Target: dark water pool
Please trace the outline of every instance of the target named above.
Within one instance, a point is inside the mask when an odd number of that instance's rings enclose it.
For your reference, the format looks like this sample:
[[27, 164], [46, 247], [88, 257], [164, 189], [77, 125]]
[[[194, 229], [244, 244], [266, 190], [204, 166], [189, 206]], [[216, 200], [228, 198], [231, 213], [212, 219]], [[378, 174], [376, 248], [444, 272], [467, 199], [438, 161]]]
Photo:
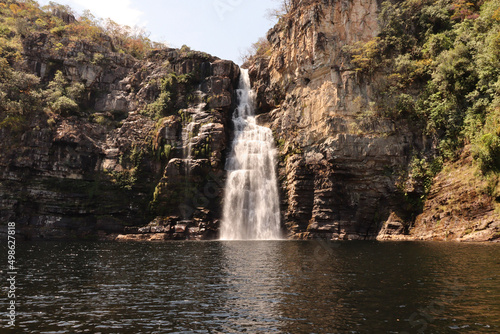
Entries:
[[[327, 243], [315, 241], [272, 241], [224, 242], [205, 242], [130, 243], [58, 242], [25, 243], [17, 245], [18, 272], [17, 279], [17, 333], [321, 333], [500, 333], [500, 245], [488, 244], [348, 242]], [[2, 315], [0, 331], [5, 333], [7, 300], [6, 266], [2, 266]], [[6, 263], [7, 247], [2, 243], [0, 250]]]

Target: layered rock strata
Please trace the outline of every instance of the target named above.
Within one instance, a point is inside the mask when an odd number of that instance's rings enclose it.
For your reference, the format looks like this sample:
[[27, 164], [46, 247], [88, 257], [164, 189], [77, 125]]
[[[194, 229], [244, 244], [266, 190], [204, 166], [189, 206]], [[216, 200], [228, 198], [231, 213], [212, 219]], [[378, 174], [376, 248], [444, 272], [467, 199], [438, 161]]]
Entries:
[[461, 158], [454, 162], [447, 165], [433, 180], [433, 185], [425, 201], [422, 213], [417, 216], [407, 234], [402, 233], [398, 228], [403, 223], [401, 219], [396, 217], [387, 222], [378, 237], [379, 240], [426, 240], [449, 241], [498, 241], [500, 237], [500, 210], [499, 199], [488, 195], [488, 189], [496, 186], [495, 180], [485, 181], [477, 177], [480, 172], [473, 162], [467, 147]]
[[406, 166], [412, 146], [422, 144], [403, 124], [399, 124], [384, 116], [375, 106], [378, 84], [383, 74], [359, 75], [350, 63], [350, 56], [344, 51], [344, 47], [359, 42], [365, 42], [375, 37], [378, 30], [378, 1], [292, 1], [292, 8], [268, 34], [272, 52], [271, 57], [257, 59], [250, 67], [250, 73], [258, 95], [260, 110], [269, 114], [261, 117], [261, 121], [268, 124], [274, 131], [281, 158], [279, 169], [281, 182], [284, 220], [292, 237], [305, 238], [317, 236], [338, 239], [357, 239], [374, 238], [391, 213], [395, 211], [404, 211], [401, 195], [396, 187], [398, 171]]
[[[157, 217], [161, 221], [181, 221], [194, 234], [212, 238], [217, 230], [211, 226], [218, 220], [224, 174], [223, 170], [228, 134], [227, 128], [233, 107], [233, 93], [239, 74], [238, 67], [233, 63], [199, 52], [188, 50], [166, 49], [154, 51], [144, 60], [138, 60], [130, 56], [110, 51], [112, 46], [103, 46], [82, 42], [62, 51], [52, 46], [49, 38], [43, 34], [34, 34], [26, 37], [23, 43], [25, 67], [46, 82], [51, 81], [59, 70], [68, 82], [84, 84], [85, 95], [78, 114], [50, 119], [42, 114], [30, 120], [29, 128], [24, 134], [17, 134], [7, 129], [1, 129], [2, 143], [0, 162], [0, 221], [5, 224], [10, 221], [16, 222], [19, 233], [27, 238], [81, 238], [114, 233], [122, 233], [129, 227], [146, 225]], [[160, 98], [166, 96], [165, 105], [155, 108]], [[179, 187], [190, 189], [191, 193], [180, 192]], [[193, 154], [185, 155], [187, 145]], [[188, 139], [182, 138], [189, 127]]]

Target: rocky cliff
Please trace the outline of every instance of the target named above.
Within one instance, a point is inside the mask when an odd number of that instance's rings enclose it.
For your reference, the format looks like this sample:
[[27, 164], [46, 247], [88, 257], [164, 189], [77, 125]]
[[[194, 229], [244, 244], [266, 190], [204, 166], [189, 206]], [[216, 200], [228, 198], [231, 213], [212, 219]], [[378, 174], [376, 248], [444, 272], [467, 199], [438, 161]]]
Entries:
[[378, 29], [377, 17], [378, 9], [377, 1], [295, 1], [291, 12], [267, 35], [272, 47], [272, 56], [267, 59], [260, 59], [249, 68], [259, 95], [260, 110], [271, 110], [268, 115], [260, 117], [274, 130], [281, 157], [279, 172], [282, 185], [284, 218], [292, 236], [301, 238], [319, 235], [329, 238], [354, 239], [375, 237], [392, 211], [405, 211], [396, 187], [397, 176], [395, 172], [407, 164], [412, 145], [422, 145], [404, 123], [398, 123], [384, 116], [373, 106], [376, 98], [374, 87], [377, 83], [378, 77], [360, 77], [352, 66], [349, 57], [344, 51], [344, 46], [372, 39], [377, 35]]
[[[269, 48], [248, 61], [250, 78], [257, 94], [258, 122], [272, 128], [279, 153], [278, 169], [283, 227], [291, 238], [364, 239], [488, 240], [499, 239], [500, 163], [500, 102], [497, 81], [499, 70], [497, 0], [486, 1], [483, 7], [463, 9], [450, 0], [436, 2], [333, 0], [293, 0], [275, 27], [268, 32]], [[186, 47], [175, 49], [155, 46], [142, 37], [123, 37], [114, 26], [107, 30], [84, 18], [78, 21], [67, 8], [54, 5], [43, 11], [33, 3], [10, 1], [0, 10], [0, 98], [0, 234], [6, 231], [6, 222], [14, 221], [25, 238], [90, 238], [120, 235], [119, 239], [153, 240], [217, 238], [225, 177], [224, 165], [232, 132], [231, 119], [239, 73], [238, 65]]]
[[[397, 100], [389, 94], [400, 84], [392, 78], [404, 76], [390, 62], [398, 56], [393, 48], [384, 58], [380, 40], [382, 25], [389, 25], [381, 21], [382, 6], [398, 8], [399, 4], [389, 5], [376, 1], [292, 1], [290, 9], [267, 35], [270, 46], [266, 56], [255, 56], [248, 64], [252, 80], [258, 95], [258, 104], [262, 113], [259, 120], [273, 129], [280, 154], [279, 172], [282, 192], [282, 212], [290, 236], [294, 238], [321, 237], [331, 239], [391, 239], [395, 235], [416, 239], [444, 239], [444, 234], [456, 233], [461, 236], [482, 229], [481, 240], [498, 238], [498, 215], [494, 212], [495, 200], [476, 191], [470, 192], [458, 182], [452, 187], [446, 185], [447, 176], [438, 176], [425, 203], [421, 203], [432, 183], [432, 162], [439, 153], [439, 142], [435, 134], [428, 132], [412, 117], [394, 117], [390, 100]], [[447, 216], [446, 220], [468, 221], [466, 226], [445, 222], [447, 232], [438, 232], [437, 222], [444, 221], [441, 216]], [[404, 89], [405, 96], [413, 96], [425, 87], [413, 77], [413, 86]], [[455, 208], [435, 215], [444, 198], [451, 197]], [[483, 209], [470, 214], [470, 205], [459, 206], [470, 201], [480, 205]], [[409, 19], [406, 25], [413, 35], [418, 35], [417, 27]], [[461, 169], [450, 168], [453, 175], [462, 173]], [[467, 166], [471, 166], [470, 154]]]
[[[458, 161], [449, 164], [434, 178], [432, 186], [424, 204], [423, 211], [416, 219], [412, 226], [408, 235], [394, 235], [393, 230], [386, 227], [394, 222], [389, 222], [378, 237], [383, 240], [431, 240], [464, 241], [482, 241], [497, 240], [500, 236], [499, 198], [490, 195], [493, 190], [497, 185], [495, 180], [482, 180], [479, 176], [480, 172], [474, 165], [467, 147], [462, 156]], [[397, 223], [397, 218], [393, 220]]]
[[[238, 65], [188, 48], [152, 50], [143, 60], [117, 50], [110, 37], [101, 34], [99, 43], [83, 39], [54, 35], [53, 32], [34, 32], [21, 36], [22, 44], [21, 57], [10, 63], [13, 75], [23, 75], [34, 79], [38, 96], [45, 101], [42, 107], [24, 111], [15, 127], [7, 126], [7, 121], [15, 120], [7, 107], [2, 112], [0, 155], [0, 201], [2, 229], [8, 221], [16, 222], [19, 232], [27, 238], [82, 238], [117, 233], [149, 232], [162, 232], [162, 238], [208, 238], [216, 236], [224, 176], [223, 168], [229, 132], [228, 125], [234, 102], [233, 93], [239, 74]], [[77, 21], [71, 16], [63, 26], [67, 30]]]

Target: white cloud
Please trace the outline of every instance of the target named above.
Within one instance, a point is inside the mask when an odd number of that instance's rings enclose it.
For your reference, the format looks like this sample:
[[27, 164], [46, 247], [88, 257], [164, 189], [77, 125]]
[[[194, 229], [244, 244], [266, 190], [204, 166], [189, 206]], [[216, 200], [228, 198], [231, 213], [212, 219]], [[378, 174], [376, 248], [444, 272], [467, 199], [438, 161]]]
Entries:
[[144, 14], [143, 12], [132, 7], [132, 0], [73, 0], [73, 2], [88, 10], [97, 17], [106, 18], [110, 18], [114, 21], [122, 25], [127, 25], [132, 27], [136, 25], [140, 26], [144, 26], [146, 22], [141, 22], [141, 18]]

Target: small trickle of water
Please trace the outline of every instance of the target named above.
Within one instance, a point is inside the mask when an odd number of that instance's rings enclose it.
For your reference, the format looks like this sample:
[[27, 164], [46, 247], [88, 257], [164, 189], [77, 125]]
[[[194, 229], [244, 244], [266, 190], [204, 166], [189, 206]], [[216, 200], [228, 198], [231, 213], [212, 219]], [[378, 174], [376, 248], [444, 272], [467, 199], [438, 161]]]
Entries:
[[221, 240], [271, 240], [280, 238], [280, 217], [278, 187], [275, 168], [276, 164], [276, 150], [271, 129], [256, 125], [254, 106], [255, 93], [251, 89], [247, 70], [242, 69], [241, 72], [238, 93], [238, 106], [233, 115], [233, 121], [235, 129], [235, 136], [232, 146], [232, 150], [225, 167], [228, 172], [225, 193], [221, 234]]
[[189, 204], [192, 199], [192, 193], [190, 190], [190, 179], [192, 164], [194, 158], [192, 154], [193, 149], [193, 145], [196, 141], [200, 126], [200, 122], [207, 118], [208, 113], [203, 110], [207, 104], [203, 102], [203, 93], [200, 91], [195, 92], [197, 101], [200, 101], [195, 108], [189, 108], [184, 111], [182, 129], [183, 157], [185, 185], [184, 202], [182, 206], [181, 213], [183, 219], [190, 219], [192, 214], [191, 205]]
[[183, 122], [182, 134], [183, 150], [183, 157], [185, 161], [186, 170], [186, 174], [189, 174], [189, 169], [192, 158], [193, 138], [197, 136], [195, 132], [197, 125], [199, 128], [199, 119], [206, 117], [206, 112], [202, 112], [207, 103], [199, 102], [195, 109], [187, 109], [185, 113], [185, 119]]

